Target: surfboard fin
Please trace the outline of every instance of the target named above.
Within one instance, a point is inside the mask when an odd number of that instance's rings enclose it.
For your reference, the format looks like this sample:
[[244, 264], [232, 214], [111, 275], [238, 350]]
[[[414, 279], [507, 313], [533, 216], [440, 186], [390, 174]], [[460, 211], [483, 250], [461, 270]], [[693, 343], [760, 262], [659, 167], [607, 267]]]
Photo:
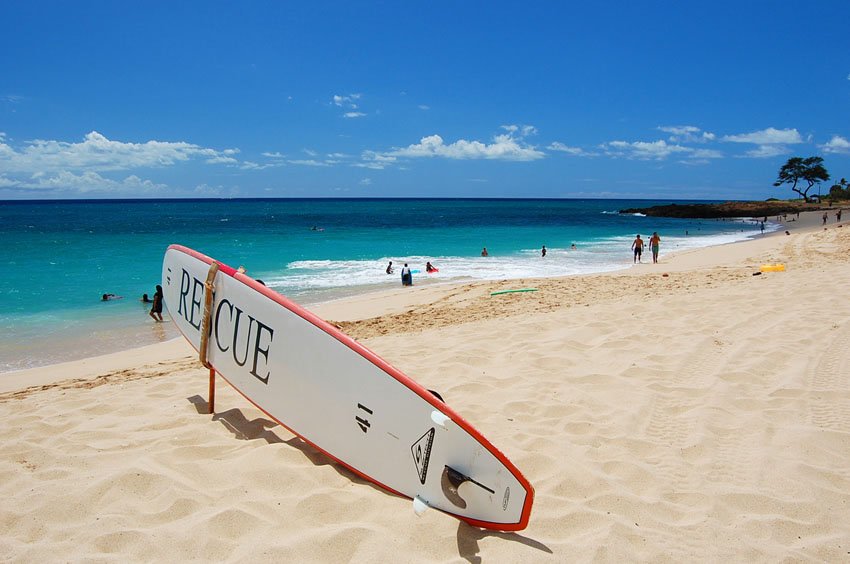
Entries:
[[421, 516], [429, 507], [429, 506], [421, 497], [417, 496], [413, 498], [413, 506], [414, 512], [417, 516]]
[[441, 477], [441, 489], [448, 500], [461, 509], [465, 509], [467, 504], [465, 500], [459, 495], [458, 490], [461, 485], [466, 482], [470, 482], [491, 493], [495, 494], [494, 490], [470, 477], [446, 465]]
[[431, 418], [433, 422], [437, 425], [441, 427], [446, 428], [446, 423], [451, 419], [447, 416], [439, 411], [435, 410], [431, 414]]

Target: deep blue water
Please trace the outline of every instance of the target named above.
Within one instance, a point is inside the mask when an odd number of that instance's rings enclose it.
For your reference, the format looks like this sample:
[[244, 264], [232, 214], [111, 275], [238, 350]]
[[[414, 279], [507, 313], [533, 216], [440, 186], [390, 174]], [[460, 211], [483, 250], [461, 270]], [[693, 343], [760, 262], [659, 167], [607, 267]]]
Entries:
[[[234, 266], [244, 265], [250, 274], [294, 299], [308, 304], [356, 292], [396, 286], [399, 281], [383, 272], [389, 259], [399, 266], [405, 261], [423, 272], [426, 259], [441, 269], [435, 276], [418, 275], [416, 283], [564, 275], [626, 268], [631, 262], [630, 243], [638, 232], [647, 240], [653, 230], [662, 236], [662, 252], [729, 242], [756, 233], [756, 226], [744, 222], [679, 220], [617, 214], [618, 209], [671, 202], [642, 200], [276, 199], [272, 200], [177, 200], [0, 202], [0, 261], [5, 273], [0, 282], [0, 372], [148, 344], [174, 335], [170, 325], [156, 327], [138, 298], [144, 293], [152, 294], [159, 279], [163, 253], [169, 244], [181, 243]], [[124, 296], [121, 300], [101, 302], [104, 292]], [[544, 261], [539, 254], [542, 244], [550, 251]], [[488, 248], [489, 258], [479, 256], [483, 247]]]

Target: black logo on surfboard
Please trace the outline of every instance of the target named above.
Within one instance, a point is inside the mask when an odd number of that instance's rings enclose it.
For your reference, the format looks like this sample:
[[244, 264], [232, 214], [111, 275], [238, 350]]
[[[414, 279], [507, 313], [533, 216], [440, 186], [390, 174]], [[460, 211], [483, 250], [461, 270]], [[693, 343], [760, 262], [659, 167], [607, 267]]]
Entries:
[[431, 428], [411, 446], [411, 450], [416, 468], [421, 484], [425, 484], [426, 481], [430, 456], [435, 434], [435, 428]]

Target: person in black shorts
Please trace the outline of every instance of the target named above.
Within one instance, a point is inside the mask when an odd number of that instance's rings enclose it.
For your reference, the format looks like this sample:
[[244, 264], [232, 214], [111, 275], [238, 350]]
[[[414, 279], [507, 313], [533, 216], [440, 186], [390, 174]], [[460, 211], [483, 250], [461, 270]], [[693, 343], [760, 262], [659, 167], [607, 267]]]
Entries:
[[639, 234], [638, 234], [633, 242], [631, 247], [634, 252], [634, 262], [636, 263], [641, 261], [641, 256], [644, 243]]
[[151, 309], [149, 315], [156, 321], [162, 322], [163, 320], [162, 314], [163, 300], [163, 290], [160, 285], [156, 285], [156, 291], [153, 297], [153, 301]]

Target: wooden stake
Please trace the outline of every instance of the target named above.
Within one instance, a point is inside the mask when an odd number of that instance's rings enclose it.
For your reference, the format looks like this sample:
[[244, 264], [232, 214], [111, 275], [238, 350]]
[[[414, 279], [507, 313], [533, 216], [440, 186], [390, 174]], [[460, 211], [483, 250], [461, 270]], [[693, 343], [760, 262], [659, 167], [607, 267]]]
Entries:
[[215, 410], [215, 369], [210, 368], [209, 375], [209, 383], [208, 402], [209, 414], [214, 414]]

